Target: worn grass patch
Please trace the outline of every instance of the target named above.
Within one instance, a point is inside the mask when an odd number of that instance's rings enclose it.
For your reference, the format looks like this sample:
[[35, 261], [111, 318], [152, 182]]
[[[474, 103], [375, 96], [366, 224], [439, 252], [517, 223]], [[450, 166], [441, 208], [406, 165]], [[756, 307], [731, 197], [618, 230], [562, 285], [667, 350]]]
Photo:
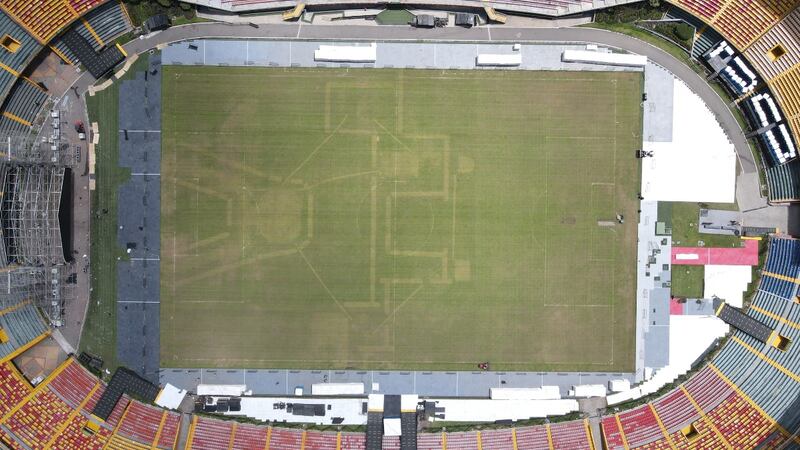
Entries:
[[707, 247], [739, 247], [743, 245], [742, 241], [739, 237], [731, 235], [721, 235], [702, 233], [699, 232], [699, 215], [701, 209], [738, 210], [736, 203], [726, 204], [701, 204], [689, 202], [672, 202], [671, 207], [672, 233], [673, 245], [680, 246], [696, 247], [701, 245]]
[[[501, 370], [631, 371], [634, 367], [636, 219], [639, 168], [633, 152], [641, 144], [641, 73], [226, 68], [173, 66], [164, 68], [162, 157], [161, 362], [166, 367], [266, 367], [404, 369], [471, 369], [482, 360]], [[622, 226], [613, 220], [618, 212], [629, 218]]]
[[671, 276], [671, 292], [674, 297], [695, 298], [703, 298], [704, 292], [704, 266], [678, 265], [674, 265]]

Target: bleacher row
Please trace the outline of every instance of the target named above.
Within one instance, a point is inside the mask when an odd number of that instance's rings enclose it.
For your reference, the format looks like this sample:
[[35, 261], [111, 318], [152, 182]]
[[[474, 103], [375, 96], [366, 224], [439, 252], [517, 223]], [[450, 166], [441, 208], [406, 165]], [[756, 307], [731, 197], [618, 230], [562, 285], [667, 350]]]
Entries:
[[[570, 11], [580, 10], [582, 8], [592, 8], [593, 4], [592, 0], [491, 0], [490, 5], [500, 8], [504, 5], [526, 8], [530, 8], [534, 12], [557, 15], [565, 14]], [[268, 7], [270, 3], [274, 3], [278, 0], [221, 0], [222, 7], [237, 9], [245, 8], [250, 10], [261, 6]], [[609, 6], [614, 4], [609, 2]]]
[[133, 27], [121, 0], [35, 0], [0, 0], [0, 106], [0, 136], [26, 136], [31, 130], [31, 125], [47, 97], [45, 91], [22, 76], [27, 66], [40, 51], [44, 44], [50, 43], [58, 54], [73, 64], [77, 64], [77, 59], [57, 40], [50, 40], [74, 21], [74, 29], [98, 49]]
[[143, 404], [125, 397], [120, 401], [107, 421], [103, 422], [92, 417], [91, 412], [106, 386], [74, 360], [70, 358], [45, 381], [35, 387], [30, 386], [9, 362], [0, 364], [0, 392], [7, 393], [13, 402], [0, 408], [0, 438], [13, 449], [26, 449], [35, 450], [49, 448], [84, 450], [110, 448], [147, 448], [172, 449], [176, 445], [181, 418], [179, 414]]
[[0, 328], [3, 338], [0, 342], [0, 360], [11, 357], [22, 349], [29, 343], [42, 336], [48, 332], [48, 327], [39, 311], [33, 304], [28, 302], [21, 303], [7, 309], [0, 311]]
[[7, 98], [2, 108], [2, 114], [8, 117], [13, 117], [17, 122], [32, 123], [44, 105], [49, 96], [45, 90], [40, 86], [27, 78], [20, 78]]
[[743, 49], [747, 47], [762, 34], [798, 5], [792, 0], [668, 0], [672, 3], [690, 12], [720, 32], [738, 48]]
[[[91, 11], [73, 25], [74, 29], [97, 51], [122, 34], [129, 32], [132, 28], [132, 24], [125, 8], [120, 0], [113, 0]], [[77, 58], [68, 48], [61, 38], [56, 38], [51, 44], [58, 52], [60, 56], [73, 64], [78, 64]]]
[[47, 43], [59, 32], [75, 19], [101, 4], [107, 0], [0, 0], [0, 8], [42, 43]]
[[708, 60], [716, 59], [725, 64], [724, 68], [719, 74], [725, 78], [731, 88], [737, 96], [748, 94], [754, 90], [759, 81], [756, 75], [739, 56], [737, 56], [735, 50], [726, 41], [722, 40], [710, 51], [706, 57]]
[[[190, 429], [186, 449], [203, 449], [210, 450], [224, 448], [239, 450], [261, 449], [268, 448], [274, 450], [294, 450], [302, 448], [310, 450], [331, 450], [342, 449], [363, 450], [365, 446], [365, 435], [361, 433], [345, 433], [310, 431], [281, 428], [275, 428], [224, 421], [203, 417], [195, 416]], [[399, 449], [399, 440], [396, 447]]]
[[770, 448], [787, 443], [800, 444], [761, 409], [720, 374], [714, 366], [709, 366], [700, 372], [688, 382], [659, 399], [626, 412], [603, 418], [601, 425], [605, 444], [608, 449], [718, 449], [722, 448], [745, 449], [755, 448], [759, 444], [770, 443], [763, 448]]
[[[765, 78], [768, 86], [780, 104], [787, 122], [795, 136], [800, 135], [800, 9], [795, 9], [758, 39], [744, 51], [744, 55]], [[796, 201], [800, 200], [800, 161], [789, 162], [788, 167], [771, 167], [767, 169], [766, 174], [772, 200], [779, 202]], [[775, 136], [779, 142], [781, 137]]]
[[27, 66], [35, 56], [42, 48], [41, 44], [21, 27], [10, 17], [6, 14], [0, 11], [0, 37], [4, 37], [0, 51], [0, 99], [5, 98], [18, 76]]

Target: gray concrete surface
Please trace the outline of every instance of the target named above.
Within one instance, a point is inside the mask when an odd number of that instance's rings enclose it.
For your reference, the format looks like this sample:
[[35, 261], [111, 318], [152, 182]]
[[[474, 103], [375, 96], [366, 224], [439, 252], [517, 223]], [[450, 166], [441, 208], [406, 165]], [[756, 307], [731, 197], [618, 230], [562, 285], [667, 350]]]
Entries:
[[161, 90], [160, 57], [157, 53], [150, 58], [148, 71], [136, 73], [133, 79], [120, 83], [118, 146], [120, 167], [131, 169], [131, 178], [119, 187], [117, 199], [119, 205], [117, 239], [119, 246], [127, 249], [128, 260], [117, 261], [117, 357], [120, 362], [153, 382], [157, 382], [160, 359], [160, 230]]
[[624, 379], [634, 382], [633, 374], [611, 373], [581, 373], [497, 372], [480, 372], [390, 371], [324, 370], [286, 370], [198, 369], [162, 368], [159, 373], [161, 383], [168, 383], [195, 392], [197, 384], [244, 384], [255, 395], [291, 395], [296, 387], [302, 386], [307, 393], [313, 383], [364, 383], [365, 393], [402, 394], [414, 393], [422, 396], [453, 397], [488, 397], [490, 388], [559, 386], [561, 395], [565, 397], [572, 386], [582, 384], [605, 384], [610, 379]]
[[671, 142], [673, 138], [673, 123], [674, 77], [670, 72], [654, 63], [648, 63], [645, 69], [645, 92], [648, 98], [643, 103], [644, 112], [643, 121], [643, 137], [646, 142]]
[[[162, 50], [162, 64], [228, 66], [298, 67], [338, 67], [445, 69], [466, 69], [499, 70], [495, 68], [477, 67], [476, 62], [478, 54], [521, 54], [522, 62], [519, 66], [502, 68], [506, 70], [641, 71], [641, 68], [618, 66], [561, 62], [561, 56], [566, 49], [584, 50], [586, 46], [573, 44], [525, 44], [516, 52], [509, 43], [448, 43], [426, 42], [377, 42], [376, 61], [372, 63], [353, 63], [321, 62], [313, 60], [314, 51], [325, 41], [279, 41], [198, 39], [171, 44]], [[347, 45], [369, 45], [369, 42], [358, 42]]]

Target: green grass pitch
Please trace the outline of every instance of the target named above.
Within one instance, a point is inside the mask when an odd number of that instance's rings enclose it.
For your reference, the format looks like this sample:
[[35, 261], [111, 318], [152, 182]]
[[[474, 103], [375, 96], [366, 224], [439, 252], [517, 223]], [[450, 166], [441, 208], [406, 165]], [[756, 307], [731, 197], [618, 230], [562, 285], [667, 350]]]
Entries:
[[[161, 360], [164, 367], [337, 368], [432, 370], [474, 370], [478, 362], [491, 361], [493, 370], [630, 371], [634, 370], [635, 284], [638, 165], [633, 153], [641, 144], [642, 73], [618, 72], [446, 71], [409, 70], [229, 68], [169, 66], [164, 69], [163, 98], [161, 292]], [[627, 218], [622, 226], [615, 221], [616, 212]]]

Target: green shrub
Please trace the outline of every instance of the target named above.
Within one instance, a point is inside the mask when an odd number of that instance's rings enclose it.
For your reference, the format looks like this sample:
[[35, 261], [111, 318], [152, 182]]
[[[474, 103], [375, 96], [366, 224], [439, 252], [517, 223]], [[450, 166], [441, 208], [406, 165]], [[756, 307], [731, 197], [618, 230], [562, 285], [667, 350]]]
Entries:
[[694, 30], [693, 27], [685, 23], [681, 23], [676, 25], [674, 29], [674, 33], [677, 38], [682, 41], [691, 41], [694, 34]]

